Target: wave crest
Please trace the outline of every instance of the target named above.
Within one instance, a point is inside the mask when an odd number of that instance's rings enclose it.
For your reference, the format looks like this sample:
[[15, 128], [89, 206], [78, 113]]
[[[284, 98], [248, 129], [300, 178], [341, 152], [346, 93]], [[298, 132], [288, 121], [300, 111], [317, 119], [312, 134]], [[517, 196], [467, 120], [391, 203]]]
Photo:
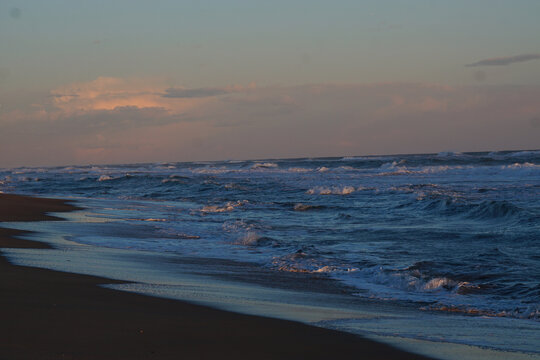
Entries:
[[347, 195], [352, 193], [356, 191], [355, 187], [351, 186], [344, 186], [340, 187], [338, 186], [331, 187], [327, 187], [318, 186], [307, 190], [307, 192], [305, 193], [312, 195]]
[[232, 211], [237, 207], [242, 206], [248, 203], [248, 201], [246, 200], [242, 200], [240, 201], [232, 202], [228, 202], [225, 204], [221, 206], [217, 205], [207, 205], [200, 209], [200, 212], [205, 213], [218, 213]]
[[279, 242], [276, 240], [269, 237], [261, 236], [255, 232], [251, 231], [234, 241], [233, 244], [253, 247], [266, 246], [272, 246], [276, 247], [279, 246]]
[[252, 165], [253, 170], [254, 169], [267, 168], [277, 168], [279, 164], [270, 162], [266, 162], [264, 163], [256, 163]]

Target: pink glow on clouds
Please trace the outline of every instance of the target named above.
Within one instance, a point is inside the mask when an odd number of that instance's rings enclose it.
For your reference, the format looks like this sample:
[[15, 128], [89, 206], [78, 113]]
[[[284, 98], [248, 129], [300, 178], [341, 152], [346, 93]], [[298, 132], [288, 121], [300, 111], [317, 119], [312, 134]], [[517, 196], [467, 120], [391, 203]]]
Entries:
[[95, 80], [87, 83], [74, 83], [51, 91], [54, 106], [66, 114], [99, 110], [112, 110], [123, 107], [146, 108], [159, 108], [171, 113], [181, 113], [195, 107], [204, 105], [208, 98], [198, 98], [180, 99], [163, 97], [166, 88], [159, 79], [125, 79], [106, 77], [100, 77]]
[[235, 86], [192, 89], [188, 88], [171, 88], [160, 78], [130, 79], [100, 77], [93, 81], [65, 85], [42, 96], [19, 101], [17, 106], [0, 108], [0, 166], [141, 162], [152, 161], [182, 161], [211, 159], [349, 155], [427, 152], [450, 150], [462, 151], [540, 148], [540, 129], [530, 120], [540, 117], [540, 86], [449, 87], [432, 84], [403, 83], [359, 84], [326, 84], [280, 87]]

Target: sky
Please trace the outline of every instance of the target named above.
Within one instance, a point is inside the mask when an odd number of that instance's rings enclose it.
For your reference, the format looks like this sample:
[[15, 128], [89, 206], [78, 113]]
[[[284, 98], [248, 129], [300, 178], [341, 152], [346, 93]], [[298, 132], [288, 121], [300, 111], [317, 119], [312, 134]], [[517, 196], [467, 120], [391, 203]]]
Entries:
[[0, 167], [273, 158], [440, 152], [445, 151], [483, 151], [540, 148], [540, 0], [431, 0], [323, 1], [313, 0], [265, 1], [247, 0], [181, 1], [98, 0], [76, 1], [0, 0]]

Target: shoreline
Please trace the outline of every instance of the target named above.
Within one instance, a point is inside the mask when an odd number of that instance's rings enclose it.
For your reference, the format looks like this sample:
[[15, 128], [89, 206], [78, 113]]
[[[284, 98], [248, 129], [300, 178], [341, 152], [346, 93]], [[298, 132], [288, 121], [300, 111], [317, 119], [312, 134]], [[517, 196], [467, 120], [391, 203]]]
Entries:
[[[234, 313], [180, 301], [147, 296], [104, 288], [98, 285], [126, 283], [122, 281], [9, 264], [4, 256], [0, 256], [0, 287], [2, 291], [1, 304], [3, 325], [0, 330], [0, 357], [19, 359], [131, 359], [224, 358], [295, 359], [302, 358], [319, 359], [354, 357], [373, 359], [429, 359], [424, 356], [412, 354], [353, 334], [320, 328], [291, 321]], [[45, 243], [17, 238], [29, 232], [1, 228], [1, 222], [55, 220], [62, 220], [46, 214], [50, 212], [66, 212], [79, 209], [62, 200], [37, 198], [0, 193], [0, 248], [51, 248]]]

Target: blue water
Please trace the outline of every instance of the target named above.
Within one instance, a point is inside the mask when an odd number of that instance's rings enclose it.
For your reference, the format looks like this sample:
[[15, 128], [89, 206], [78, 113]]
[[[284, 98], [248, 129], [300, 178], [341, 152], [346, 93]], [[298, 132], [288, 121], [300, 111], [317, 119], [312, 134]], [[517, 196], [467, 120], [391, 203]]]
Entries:
[[274, 159], [259, 161], [234, 161], [0, 169], [0, 191], [93, 200], [108, 200], [95, 211], [118, 224], [143, 225], [153, 236], [136, 236], [103, 231], [99, 234], [81, 234], [71, 239], [76, 242], [106, 247], [142, 250], [199, 257], [247, 261], [278, 272], [304, 272], [332, 278], [347, 286], [348, 292], [357, 297], [385, 302], [407, 302], [422, 312], [437, 311], [458, 315], [490, 317], [505, 317], [530, 321], [540, 321], [540, 151], [509, 151], [505, 152], [459, 153], [332, 158]]

